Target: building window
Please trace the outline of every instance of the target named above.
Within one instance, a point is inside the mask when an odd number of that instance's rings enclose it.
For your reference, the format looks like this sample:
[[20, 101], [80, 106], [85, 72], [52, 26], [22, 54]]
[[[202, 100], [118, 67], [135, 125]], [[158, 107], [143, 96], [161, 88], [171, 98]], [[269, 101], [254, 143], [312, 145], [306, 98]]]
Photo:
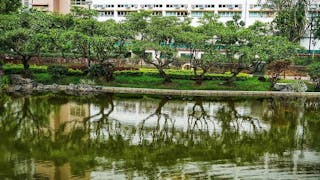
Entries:
[[186, 16], [189, 14], [185, 11], [167, 11], [166, 14], [166, 16], [174, 16], [181, 17]]
[[241, 12], [236, 12], [228, 11], [224, 11], [222, 12], [218, 12], [218, 15], [221, 17], [232, 17], [236, 15], [241, 15]]
[[258, 18], [263, 18], [270, 17], [274, 14], [271, 12], [249, 12], [249, 17]]
[[128, 14], [132, 12], [130, 11], [118, 11], [117, 15], [118, 13], [118, 17], [124, 17], [128, 15]]
[[70, 115], [78, 117], [84, 117], [86, 113], [85, 114], [85, 110], [84, 107], [79, 105], [74, 105], [76, 106], [71, 106], [70, 109]]
[[157, 16], [161, 16], [162, 14], [162, 12], [160, 11], [154, 11], [153, 10], [152, 15]]
[[86, 5], [86, 0], [72, 0], [71, 3], [73, 5]]
[[205, 12], [201, 12], [193, 11], [195, 12], [191, 12], [191, 17], [203, 17], [204, 13]]
[[114, 11], [102, 11], [101, 13], [100, 11], [100, 16], [110, 17], [114, 16]]

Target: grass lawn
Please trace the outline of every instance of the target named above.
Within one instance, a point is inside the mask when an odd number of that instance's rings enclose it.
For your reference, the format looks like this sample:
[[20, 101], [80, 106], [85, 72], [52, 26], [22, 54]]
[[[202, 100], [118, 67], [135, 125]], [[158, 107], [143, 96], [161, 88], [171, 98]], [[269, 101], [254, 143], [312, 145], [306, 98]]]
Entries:
[[218, 80], [208, 80], [204, 81], [202, 85], [196, 85], [194, 80], [183, 80], [173, 79], [173, 83], [167, 84], [163, 84], [163, 79], [155, 77], [145, 76], [135, 76], [131, 77], [119, 75], [117, 75], [115, 81], [108, 83], [104, 83], [101, 85], [109, 86], [124, 87], [147, 88], [171, 89], [188, 90], [224, 90], [259, 91], [263, 91], [270, 90], [271, 83], [267, 82], [261, 82], [254, 78], [248, 78], [247, 80], [237, 81], [231, 86], [223, 85], [224, 81]]
[[[194, 80], [187, 80], [173, 79], [173, 83], [167, 84], [163, 84], [163, 79], [157, 77], [142, 75], [144, 76], [134, 76], [116, 75], [114, 82], [96, 82], [97, 85], [109, 86], [122, 87], [145, 88], [169, 89], [190, 90], [224, 90], [259, 91], [265, 91], [270, 90], [270, 82], [261, 82], [254, 78], [248, 78], [247, 80], [235, 81], [234, 85], [231, 86], [223, 85], [224, 81], [218, 80], [207, 80], [202, 83], [202, 85], [196, 85]], [[54, 84], [52, 83], [61, 84], [68, 84], [72, 83], [74, 84], [78, 84], [83, 81], [84, 82], [91, 80], [86, 77], [76, 76], [66, 76], [62, 78], [55, 80], [51, 79], [50, 75], [46, 73], [34, 73], [34, 81], [45, 84]]]

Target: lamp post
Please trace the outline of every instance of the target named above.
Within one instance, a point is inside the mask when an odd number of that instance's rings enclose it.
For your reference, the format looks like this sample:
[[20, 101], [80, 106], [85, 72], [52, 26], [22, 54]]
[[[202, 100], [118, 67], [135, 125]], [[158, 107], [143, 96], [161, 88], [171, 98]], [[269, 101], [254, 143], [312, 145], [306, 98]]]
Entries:
[[87, 0], [84, 2], [88, 5], [89, 11], [91, 8], [91, 6], [93, 2], [91, 1], [93, 0]]

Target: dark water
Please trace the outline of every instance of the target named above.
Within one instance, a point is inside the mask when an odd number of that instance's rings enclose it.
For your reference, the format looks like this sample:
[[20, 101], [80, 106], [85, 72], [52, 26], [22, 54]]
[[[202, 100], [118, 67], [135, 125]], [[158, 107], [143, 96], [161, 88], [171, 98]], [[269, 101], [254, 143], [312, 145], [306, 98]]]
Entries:
[[250, 99], [229, 98], [219, 99], [195, 98], [191, 100], [172, 100], [164, 97], [155, 99], [145, 97], [136, 99], [122, 98], [111, 95], [92, 97], [75, 97], [59, 95], [49, 95], [22, 97], [1, 95], [0, 100], [0, 179], [54, 179], [58, 180], [71, 179], [320, 179], [320, 99], [286, 99], [282, 98]]

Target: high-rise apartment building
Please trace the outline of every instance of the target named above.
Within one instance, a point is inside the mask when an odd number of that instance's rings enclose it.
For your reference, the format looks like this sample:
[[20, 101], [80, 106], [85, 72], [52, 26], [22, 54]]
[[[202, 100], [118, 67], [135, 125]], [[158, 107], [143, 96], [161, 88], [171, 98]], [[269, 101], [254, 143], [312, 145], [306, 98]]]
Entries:
[[[192, 18], [192, 24], [197, 25], [200, 18], [204, 16], [204, 14], [209, 13], [220, 15], [219, 21], [224, 22], [231, 20], [234, 15], [239, 15], [244, 23], [245, 22], [246, 26], [252, 25], [255, 21], [267, 22], [271, 22], [277, 14], [272, 6], [262, 6], [261, 0], [173, 0], [127, 0], [123, 1], [117, 0], [22, 0], [22, 3], [26, 6], [36, 8], [45, 11], [64, 13], [69, 13], [72, 6], [81, 6], [97, 10], [99, 13], [98, 21], [104, 21], [110, 19], [118, 21], [124, 20], [129, 13], [145, 10], [151, 11], [153, 15], [173, 16], [180, 17], [178, 18], [188, 17]], [[315, 49], [320, 50], [320, 42], [313, 39], [311, 34], [307, 32], [301, 41], [301, 45], [311, 50]], [[320, 12], [320, 0], [311, 0], [311, 4], [308, 8], [307, 15], [308, 13], [309, 23], [311, 23], [314, 16]]]
[[88, 7], [86, 0], [22, 0], [22, 5], [26, 7], [35, 8], [41, 11], [55, 12], [65, 14], [69, 13], [72, 6], [79, 6]]

